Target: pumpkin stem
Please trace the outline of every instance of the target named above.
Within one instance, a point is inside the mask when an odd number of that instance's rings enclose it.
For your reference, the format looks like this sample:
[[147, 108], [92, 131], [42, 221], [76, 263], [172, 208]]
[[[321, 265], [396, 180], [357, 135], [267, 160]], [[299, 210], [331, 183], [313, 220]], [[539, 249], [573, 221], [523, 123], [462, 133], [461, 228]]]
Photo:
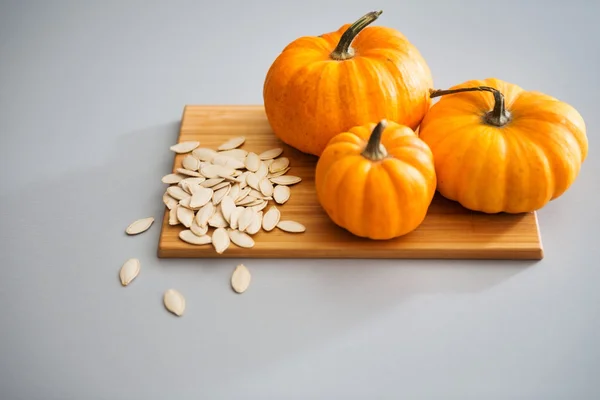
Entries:
[[381, 15], [382, 11], [374, 11], [366, 14], [355, 22], [343, 33], [337, 46], [330, 55], [331, 58], [335, 60], [345, 60], [354, 57], [354, 51], [350, 46], [357, 35], [366, 27], [377, 19]]
[[494, 101], [495, 101], [493, 110], [486, 113], [483, 118], [486, 123], [494, 126], [501, 127], [507, 124], [511, 118], [510, 112], [506, 108], [503, 94], [496, 88], [485, 86], [477, 86], [479, 87], [462, 88], [446, 90], [436, 90], [430, 89], [430, 97], [432, 98], [444, 95], [462, 92], [477, 91], [485, 91], [492, 92], [494, 96]]
[[383, 159], [387, 156], [387, 152], [385, 148], [381, 143], [381, 138], [383, 132], [387, 126], [387, 122], [384, 118], [376, 125], [371, 134], [369, 140], [365, 149], [362, 153], [363, 156], [373, 161], [378, 161]]

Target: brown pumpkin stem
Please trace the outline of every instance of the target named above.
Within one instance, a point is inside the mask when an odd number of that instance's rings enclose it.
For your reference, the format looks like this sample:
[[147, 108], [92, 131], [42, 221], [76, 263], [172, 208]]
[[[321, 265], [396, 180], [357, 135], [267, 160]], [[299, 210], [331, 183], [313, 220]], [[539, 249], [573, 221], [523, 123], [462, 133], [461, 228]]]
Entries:
[[479, 87], [462, 88], [446, 90], [436, 90], [430, 89], [430, 97], [432, 98], [444, 95], [462, 92], [477, 91], [485, 91], [492, 92], [494, 96], [494, 101], [495, 101], [493, 110], [486, 113], [483, 118], [486, 123], [494, 126], [501, 127], [507, 124], [511, 118], [510, 112], [506, 110], [504, 96], [498, 89], [486, 86], [477, 86]]
[[381, 15], [382, 11], [372, 11], [363, 16], [355, 22], [343, 33], [337, 46], [330, 55], [331, 58], [335, 60], [345, 60], [354, 57], [354, 51], [351, 47], [351, 45], [356, 36], [366, 27], [377, 19]]
[[387, 156], [387, 152], [385, 148], [381, 143], [381, 138], [383, 132], [387, 126], [387, 122], [384, 118], [376, 125], [371, 134], [369, 140], [365, 149], [362, 153], [362, 155], [370, 160], [374, 161], [378, 161], [383, 159]]

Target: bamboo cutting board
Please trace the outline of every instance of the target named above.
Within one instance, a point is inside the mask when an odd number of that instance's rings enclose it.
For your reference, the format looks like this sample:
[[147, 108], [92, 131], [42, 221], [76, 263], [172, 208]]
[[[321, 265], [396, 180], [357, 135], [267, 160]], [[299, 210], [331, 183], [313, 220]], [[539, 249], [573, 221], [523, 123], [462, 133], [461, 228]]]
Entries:
[[[313, 175], [317, 158], [300, 152], [284, 144], [274, 136], [267, 121], [263, 106], [185, 106], [178, 141], [199, 141], [201, 147], [215, 148], [230, 138], [245, 135], [246, 141], [241, 148], [258, 153], [274, 147], [283, 147], [285, 156], [291, 160], [289, 175], [301, 176], [302, 182], [292, 186], [291, 197], [287, 203], [277, 206], [281, 212], [281, 219], [292, 219], [306, 225], [306, 232], [293, 234], [281, 231], [277, 228], [269, 232], [261, 231], [254, 236], [255, 247], [247, 249], [232, 245], [222, 254], [216, 253], [212, 245], [191, 245], [180, 240], [178, 234], [185, 227], [181, 225], [169, 226], [166, 206], [158, 247], [158, 257], [163, 258], [414, 258], [449, 259], [542, 259], [543, 251], [536, 213], [488, 215], [467, 210], [455, 203], [436, 195], [426, 218], [416, 230], [403, 237], [386, 241], [376, 241], [359, 238], [334, 225], [321, 208], [316, 196]], [[173, 171], [180, 166], [183, 155], [175, 153]]]

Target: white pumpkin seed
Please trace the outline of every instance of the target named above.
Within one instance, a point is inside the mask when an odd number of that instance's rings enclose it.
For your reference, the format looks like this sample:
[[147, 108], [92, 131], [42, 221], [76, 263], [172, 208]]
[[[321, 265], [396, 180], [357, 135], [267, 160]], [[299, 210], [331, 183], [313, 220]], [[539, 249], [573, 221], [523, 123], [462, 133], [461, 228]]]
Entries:
[[269, 178], [272, 183], [279, 185], [292, 185], [301, 182], [301, 178], [296, 176], [286, 175], [282, 175], [284, 176], [272, 177], [274, 178]]
[[275, 173], [281, 171], [285, 169], [289, 166], [290, 162], [290, 160], [286, 157], [282, 157], [277, 159], [272, 162], [269, 168], [269, 172], [271, 173]]
[[190, 152], [199, 146], [201, 144], [197, 141], [184, 141], [171, 146], [170, 145], [170, 150], [177, 153], [182, 154]]
[[177, 204], [172, 208], [170, 209], [169, 214], [169, 225], [174, 226], [180, 224], [180, 222], [178, 218], [177, 217], [177, 212], [178, 208], [180, 208], [179, 204]]
[[220, 154], [219, 154], [213, 158], [212, 163], [216, 165], [219, 165], [237, 170], [245, 167], [244, 161], [234, 157]]
[[261, 162], [261, 161], [257, 154], [253, 152], [249, 152], [246, 157], [245, 162], [245, 166], [249, 171], [256, 172], [260, 166]]
[[241, 200], [234, 202], [239, 206], [248, 206], [256, 201], [255, 197], [247, 196]]
[[229, 150], [234, 149], [242, 145], [245, 141], [245, 137], [241, 136], [237, 137], [235, 137], [230, 139], [218, 147], [218, 150]]
[[181, 187], [177, 186], [171, 186], [167, 188], [167, 193], [172, 197], [177, 200], [181, 200], [191, 196], [190, 195], [190, 194], [184, 191]]
[[276, 185], [274, 188], [273, 193], [273, 197], [275, 202], [279, 204], [283, 204], [288, 201], [291, 195], [291, 191], [289, 187], [290, 186], [280, 185]]
[[268, 178], [267, 179], [266, 177], [261, 180], [259, 184], [260, 190], [263, 195], [268, 197], [272, 196], [273, 192], [273, 186], [271, 182]]
[[229, 247], [230, 243], [230, 239], [226, 229], [223, 227], [219, 227], [213, 231], [212, 238], [212, 244], [214, 248], [217, 253], [222, 254]]
[[265, 162], [261, 162], [259, 167], [257, 171], [255, 173], [259, 180], [259, 181], [267, 176], [269, 171], [267, 164]]
[[290, 167], [288, 167], [280, 171], [274, 173], [270, 173], [266, 176], [269, 178], [272, 178], [284, 175], [285, 174], [290, 170]]
[[250, 248], [254, 247], [255, 243], [251, 236], [245, 233], [238, 230], [230, 230], [228, 231], [231, 242], [239, 247], [246, 248]]
[[240, 184], [238, 183], [234, 183], [236, 184], [233, 184], [230, 191], [228, 195], [229, 196], [233, 199], [234, 199], [239, 195], [240, 189]]
[[282, 154], [283, 150], [282, 148], [275, 148], [265, 151], [258, 155], [261, 160], [266, 160], [273, 159], [277, 157]]
[[196, 214], [195, 220], [199, 226], [203, 227], [207, 226], [209, 220], [215, 212], [216, 210], [212, 202], [209, 202], [203, 206]]
[[201, 188], [195, 192], [191, 197], [190, 203], [190, 207], [194, 208], [198, 208], [203, 206], [210, 201], [213, 195], [213, 190], [210, 188], [199, 187]]
[[211, 187], [212, 190], [215, 191], [216, 191], [225, 187], [231, 186], [231, 183], [227, 181], [223, 181], [223, 182], [217, 184]]
[[154, 218], [152, 217], [149, 217], [145, 218], [139, 219], [131, 223], [125, 230], [128, 235], [135, 235], [139, 234], [148, 230], [153, 223], [154, 222]]
[[140, 261], [135, 258], [131, 258], [126, 261], [122, 266], [119, 273], [119, 276], [122, 286], [126, 286], [130, 284], [138, 275], [140, 271]]
[[263, 211], [259, 211], [257, 212], [255, 211], [252, 221], [245, 230], [246, 234], [253, 235], [259, 232], [261, 228], [262, 224]]
[[255, 212], [252, 208], [248, 207], [249, 208], [244, 208], [243, 212], [239, 215], [238, 222], [238, 227], [239, 231], [244, 231], [249, 225], [252, 221]]
[[236, 203], [243, 200], [246, 196], [248, 196], [251, 190], [253, 190], [249, 187], [246, 187], [242, 189], [241, 189], [236, 199], [235, 198]]
[[229, 194], [224, 196], [220, 204], [221, 211], [224, 218], [229, 224], [231, 220], [231, 216], [233, 212], [236, 208], [234, 201]]
[[207, 234], [208, 230], [208, 225], [202, 226], [200, 226], [196, 220], [195, 218], [194, 220], [190, 228], [190, 229], [195, 235], [199, 236], [203, 236]]
[[251, 171], [246, 177], [246, 183], [252, 188], [256, 190], [260, 190], [259, 185], [260, 181], [258, 177], [255, 173], [251, 173]]
[[211, 243], [211, 237], [205, 234], [203, 235], [197, 235], [189, 229], [187, 230], [183, 230], [179, 232], [179, 238], [183, 241], [189, 244], [198, 245], [203, 245]]
[[184, 207], [191, 210], [197, 210], [200, 208], [198, 207], [191, 207], [190, 203], [191, 201], [191, 197], [188, 197], [184, 199], [179, 201], [179, 206]]
[[304, 232], [306, 229], [304, 225], [295, 221], [289, 220], [282, 220], [278, 222], [277, 227], [285, 232], [296, 233]]
[[279, 210], [276, 206], [271, 206], [268, 211], [264, 214], [263, 218], [262, 223], [263, 230], [267, 231], [271, 231], [276, 227], [280, 220], [281, 215]]
[[213, 215], [209, 218], [208, 223], [209, 226], [216, 228], [225, 228], [228, 226], [228, 222], [225, 219], [220, 209], [221, 208], [217, 208]]
[[225, 180], [222, 178], [210, 178], [212, 179], [208, 179], [201, 183], [200, 185], [206, 188], [211, 188], [223, 182]]
[[186, 155], [182, 161], [182, 167], [188, 170], [197, 171], [200, 166], [200, 160], [199, 160], [195, 157], [191, 155]]
[[230, 228], [234, 229], [238, 229], [238, 222], [239, 218], [245, 209], [245, 208], [241, 206], [237, 206], [235, 210], [232, 211], [229, 224]]
[[218, 154], [224, 156], [232, 157], [237, 159], [243, 162], [245, 159], [248, 152], [246, 150], [240, 149], [233, 149], [231, 150], [219, 151]]
[[178, 201], [174, 198], [169, 195], [167, 191], [163, 195], [163, 201], [166, 207], [170, 210], [178, 204]]
[[162, 182], [168, 184], [176, 184], [180, 182], [184, 177], [183, 175], [174, 173], [164, 175], [161, 179]]
[[[256, 199], [249, 203], [245, 204], [242, 204], [246, 207], [252, 208], [256, 206], [261, 205], [262, 205], [264, 201], [261, 197], [261, 199]], [[249, 196], [246, 198], [250, 198], [250, 196]]]
[[230, 190], [231, 187], [232, 186], [228, 185], [214, 192], [212, 199], [213, 204], [217, 205], [222, 201], [223, 197], [227, 195]]
[[185, 227], [189, 228], [191, 225], [193, 221], [195, 216], [194, 211], [188, 208], [181, 206], [177, 208], [177, 218]]
[[263, 197], [266, 197], [258, 190], [256, 190], [252, 189], [248, 195], [250, 197], [252, 197], [256, 199], [263, 199]]
[[241, 294], [247, 290], [251, 282], [251, 275], [248, 269], [243, 264], [239, 264], [234, 270], [231, 277], [231, 285], [233, 290], [237, 293]]
[[264, 200], [261, 203], [256, 205], [250, 206], [251, 207], [257, 212], [259, 212], [265, 208], [268, 204], [268, 201]]
[[182, 186], [182, 184], [191, 185], [199, 185], [207, 179], [203, 177], [188, 177], [179, 182], [179, 186]]
[[201, 177], [201, 174], [198, 172], [186, 169], [187, 168], [176, 168], [176, 172], [187, 176], [196, 177]]
[[217, 155], [217, 151], [214, 150], [209, 148], [198, 148], [194, 150], [193, 149], [192, 155], [201, 161], [212, 161], [215, 156]]
[[185, 310], [186, 304], [185, 299], [182, 294], [178, 291], [174, 289], [169, 289], [164, 292], [163, 298], [163, 302], [166, 309], [170, 312], [177, 316], [182, 316]]

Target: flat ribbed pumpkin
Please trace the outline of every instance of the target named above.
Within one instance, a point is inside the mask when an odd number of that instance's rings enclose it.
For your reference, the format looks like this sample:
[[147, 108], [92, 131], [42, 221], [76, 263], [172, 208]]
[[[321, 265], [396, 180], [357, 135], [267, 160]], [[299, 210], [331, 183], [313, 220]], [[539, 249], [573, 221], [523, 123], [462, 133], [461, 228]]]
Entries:
[[570, 105], [543, 93], [525, 90], [514, 84], [493, 78], [482, 80], [471, 80], [453, 87], [449, 90], [431, 90], [431, 97], [444, 96], [431, 109], [424, 119], [419, 129], [419, 137], [428, 144], [434, 155], [438, 190], [444, 197], [458, 202], [466, 208], [487, 213], [520, 213], [538, 210], [550, 201], [559, 197], [573, 184], [588, 153], [588, 142], [584, 120], [577, 110]]
[[410, 43], [404, 35], [392, 28], [380, 26], [366, 27], [377, 19], [381, 11], [368, 13], [353, 24], [345, 24], [339, 30], [318, 36], [308, 36], [299, 38], [287, 45], [268, 70], [263, 89], [264, 106], [269, 123], [276, 136], [289, 145], [303, 152], [319, 156], [327, 143], [333, 136], [352, 127], [383, 119], [395, 121], [415, 130], [432, 103], [427, 91], [433, 84], [430, 69], [416, 47]]
[[389, 239], [405, 235], [418, 227], [424, 219], [435, 193], [436, 183], [435, 167], [432, 154], [429, 148], [410, 128], [391, 121], [382, 120], [378, 124], [370, 123], [352, 128], [333, 137], [326, 147], [317, 163], [315, 174], [315, 185], [319, 203], [333, 222], [356, 236], [379, 240]]

